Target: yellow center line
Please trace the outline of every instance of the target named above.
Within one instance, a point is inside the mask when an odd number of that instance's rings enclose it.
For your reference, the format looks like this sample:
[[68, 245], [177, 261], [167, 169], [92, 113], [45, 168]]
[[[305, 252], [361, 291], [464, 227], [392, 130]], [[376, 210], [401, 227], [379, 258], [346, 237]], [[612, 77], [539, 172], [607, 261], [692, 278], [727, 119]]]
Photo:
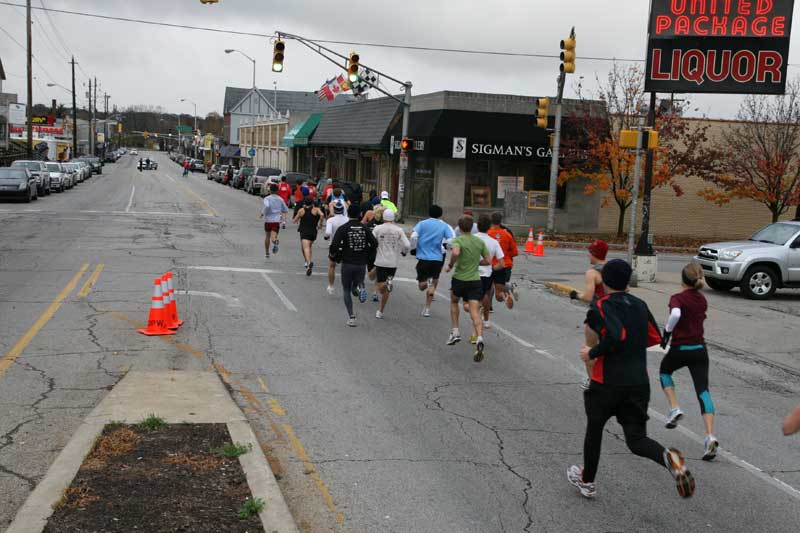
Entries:
[[272, 399], [267, 401], [270, 409], [275, 415], [280, 416], [285, 416], [286, 412], [276, 399]]
[[264, 377], [258, 376], [257, 380], [262, 391], [269, 394], [269, 390], [263, 378]]
[[302, 461], [307, 472], [311, 476], [320, 492], [327, 506], [334, 514], [336, 521], [340, 524], [344, 522], [344, 515], [338, 511], [331, 495], [326, 485], [322, 480], [299, 440], [296, 436], [292, 427], [287, 424], [283, 424], [283, 428], [298, 456]]
[[212, 216], [217, 217], [218, 215], [217, 211], [204, 199], [196, 193], [187, 187], [182, 184], [178, 183], [177, 185], [181, 188], [188, 194], [197, 200], [198, 203]]
[[95, 269], [92, 274], [88, 279], [79, 292], [78, 295], [79, 298], [85, 298], [89, 293], [97, 281], [100, 275], [104, 268], [105, 264], [99, 264]]
[[88, 269], [90, 265], [86, 263], [81, 268], [70, 281], [61, 291], [36, 321], [8, 352], [0, 360], [0, 378], [14, 362], [24, 351], [30, 343], [58, 310], [68, 295], [76, 286], [80, 279]]

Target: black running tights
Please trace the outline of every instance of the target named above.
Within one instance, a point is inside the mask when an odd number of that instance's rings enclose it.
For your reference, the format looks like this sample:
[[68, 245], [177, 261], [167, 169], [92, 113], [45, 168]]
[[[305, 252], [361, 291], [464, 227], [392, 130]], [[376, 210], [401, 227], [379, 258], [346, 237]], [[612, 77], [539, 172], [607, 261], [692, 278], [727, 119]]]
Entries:
[[360, 286], [364, 284], [366, 269], [366, 265], [361, 265], [342, 263], [341, 270], [341, 278], [343, 289], [343, 295], [344, 301], [349, 317], [354, 317], [353, 309], [352, 294], [351, 292], [354, 286]]

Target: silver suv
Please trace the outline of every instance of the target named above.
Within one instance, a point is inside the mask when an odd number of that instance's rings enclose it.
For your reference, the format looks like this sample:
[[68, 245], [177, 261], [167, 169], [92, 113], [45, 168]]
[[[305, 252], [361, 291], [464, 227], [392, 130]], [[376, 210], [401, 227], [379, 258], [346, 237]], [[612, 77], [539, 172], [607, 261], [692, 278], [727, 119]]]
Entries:
[[46, 166], [45, 162], [37, 160], [19, 160], [12, 162], [11, 167], [16, 168], [27, 168], [36, 179], [37, 187], [37, 192], [39, 196], [45, 196], [51, 193], [51, 183], [50, 174]]
[[703, 269], [708, 286], [717, 291], [728, 291], [738, 286], [746, 297], [757, 300], [765, 300], [770, 298], [778, 288], [800, 288], [800, 219], [789, 222], [778, 222], [761, 229], [746, 241], [738, 241], [714, 243], [702, 246], [694, 259]]

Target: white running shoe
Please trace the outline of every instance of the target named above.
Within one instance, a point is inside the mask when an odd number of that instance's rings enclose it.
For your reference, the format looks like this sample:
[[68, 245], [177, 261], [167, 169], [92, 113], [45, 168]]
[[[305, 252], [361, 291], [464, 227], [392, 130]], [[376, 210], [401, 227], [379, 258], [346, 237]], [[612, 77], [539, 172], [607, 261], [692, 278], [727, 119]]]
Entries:
[[491, 329], [491, 322], [489, 321], [483, 321], [483, 328], [486, 329]]
[[332, 296], [335, 294], [335, 290], [333, 286], [329, 285], [326, 290], [327, 290], [328, 294]]
[[446, 344], [451, 346], [461, 341], [461, 337], [459, 333], [451, 332], [451, 333]]
[[711, 461], [715, 459], [719, 445], [719, 443], [716, 438], [712, 435], [706, 435], [704, 442], [704, 453], [702, 459], [705, 461]]
[[684, 414], [680, 408], [674, 408], [669, 411], [667, 417], [667, 421], [665, 427], [669, 429], [673, 429], [678, 426], [678, 421], [682, 418]]
[[664, 461], [669, 471], [675, 480], [678, 492], [681, 497], [686, 498], [693, 496], [695, 489], [695, 481], [691, 473], [686, 467], [685, 460], [680, 452], [674, 448], [670, 448], [664, 451]]
[[431, 316], [430, 309], [428, 308], [424, 308], [421, 314], [424, 317], [428, 318]]
[[347, 321], [347, 326], [352, 327], [356, 327], [356, 318], [353, 316], [351, 316]]
[[587, 483], [583, 482], [582, 477], [583, 469], [576, 465], [571, 465], [567, 471], [567, 477], [569, 482], [578, 489], [583, 497], [590, 499], [594, 498], [596, 495], [595, 483]]
[[376, 310], [375, 318], [378, 319], [383, 319], [384, 315], [383, 314], [379, 309], [377, 312]]

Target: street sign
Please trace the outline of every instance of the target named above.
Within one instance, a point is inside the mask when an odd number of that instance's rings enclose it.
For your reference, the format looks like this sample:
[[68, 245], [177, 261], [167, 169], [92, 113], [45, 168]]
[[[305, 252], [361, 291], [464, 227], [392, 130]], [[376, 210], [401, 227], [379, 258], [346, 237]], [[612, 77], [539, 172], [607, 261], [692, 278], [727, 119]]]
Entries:
[[400, 152], [400, 169], [403, 170], [407, 170], [408, 168], [408, 154], [404, 152]]
[[781, 94], [785, 93], [792, 17], [794, 0], [744, 0], [735, 2], [714, 0], [651, 0], [645, 87], [646, 92], [738, 93], [743, 94]]
[[256, 151], [254, 148], [250, 148], [248, 151], [248, 155], [251, 157], [255, 157], [256, 155]]
[[181, 126], [177, 126], [176, 129], [179, 132], [192, 132], [192, 127], [187, 125], [179, 125]]

